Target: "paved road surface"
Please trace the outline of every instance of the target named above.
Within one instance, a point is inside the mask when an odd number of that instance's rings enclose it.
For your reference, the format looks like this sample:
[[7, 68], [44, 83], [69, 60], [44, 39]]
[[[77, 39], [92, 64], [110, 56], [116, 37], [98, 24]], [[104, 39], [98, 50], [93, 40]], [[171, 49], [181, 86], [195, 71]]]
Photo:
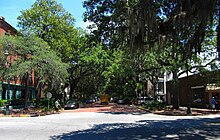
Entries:
[[39, 117], [15, 118], [17, 117], [0, 117], [0, 140], [45, 140], [50, 139], [55, 140], [59, 139], [80, 140], [133, 140], [164, 139], [220, 139], [220, 115], [198, 116], [164, 116], [156, 115], [148, 113], [140, 112], [97, 112], [83, 112], [69, 111], [59, 114], [51, 115]]

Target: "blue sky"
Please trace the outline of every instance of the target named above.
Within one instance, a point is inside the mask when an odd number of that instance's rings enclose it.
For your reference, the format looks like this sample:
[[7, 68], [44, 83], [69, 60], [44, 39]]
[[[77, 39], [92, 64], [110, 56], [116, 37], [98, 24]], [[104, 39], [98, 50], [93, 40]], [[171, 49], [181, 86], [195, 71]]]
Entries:
[[[36, 0], [0, 0], [0, 16], [3, 16], [7, 22], [13, 26], [14, 28], [18, 29], [17, 26], [17, 17], [22, 14], [19, 11], [29, 9], [31, 6], [35, 1]], [[83, 20], [82, 15], [85, 10], [83, 9], [82, 2], [84, 0], [57, 0], [58, 3], [61, 3], [65, 10], [72, 14], [76, 21], [75, 24], [76, 27], [80, 27], [84, 28], [86, 27], [86, 23], [83, 22]]]

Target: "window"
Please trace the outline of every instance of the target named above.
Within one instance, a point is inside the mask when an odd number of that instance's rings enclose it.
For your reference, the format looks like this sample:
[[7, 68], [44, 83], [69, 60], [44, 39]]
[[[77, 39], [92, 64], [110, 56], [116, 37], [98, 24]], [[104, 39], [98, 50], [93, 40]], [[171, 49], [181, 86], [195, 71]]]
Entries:
[[21, 91], [18, 91], [17, 89], [16, 94], [16, 99], [21, 99]]
[[204, 99], [204, 94], [203, 90], [199, 89], [195, 90], [194, 89], [193, 102], [196, 103], [201, 103]]

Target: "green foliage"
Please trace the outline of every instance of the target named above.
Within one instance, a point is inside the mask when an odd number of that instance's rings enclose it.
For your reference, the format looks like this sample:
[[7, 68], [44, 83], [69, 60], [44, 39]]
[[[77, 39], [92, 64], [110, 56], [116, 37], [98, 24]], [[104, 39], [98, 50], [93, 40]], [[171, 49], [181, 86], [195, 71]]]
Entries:
[[[18, 26], [22, 28], [23, 31], [29, 31], [33, 33], [47, 42], [51, 49], [55, 51], [57, 55], [61, 57], [62, 62], [69, 64], [68, 71], [69, 75], [68, 80], [68, 84], [72, 86], [70, 86], [70, 95], [72, 96], [77, 87], [79, 82], [85, 77], [90, 76], [96, 69], [101, 71], [101, 66], [105, 67], [105, 63], [102, 62], [105, 61], [106, 54], [105, 52], [99, 43], [93, 43], [93, 41], [90, 42], [88, 39], [89, 37], [84, 31], [80, 29], [76, 30], [74, 27], [74, 18], [67, 12], [63, 8], [61, 4], [58, 4], [56, 0], [37, 0], [30, 9], [25, 10], [21, 12], [21, 16], [18, 17], [19, 22]], [[62, 67], [57, 67], [55, 70], [51, 70], [51, 72], [55, 71], [59, 68], [62, 70]], [[52, 77], [50, 82], [54, 82], [54, 78]], [[56, 76], [56, 73], [51, 75]], [[56, 88], [56, 85], [52, 86]], [[66, 78], [65, 74], [63, 77]]]
[[163, 102], [154, 101], [154, 102], [147, 103], [142, 106], [142, 107], [146, 109], [155, 111], [156, 110], [161, 110], [165, 108], [166, 106], [167, 105]]
[[123, 99], [125, 104], [132, 104], [134, 102], [134, 98], [128, 95]]
[[114, 77], [115, 74], [119, 72], [120, 72], [121, 65], [123, 60], [123, 51], [122, 51], [119, 49], [116, 50], [112, 52], [114, 53], [108, 55], [110, 56], [106, 57], [108, 58], [108, 60], [104, 62], [108, 64], [105, 70], [106, 71], [103, 71], [102, 75], [107, 78]]
[[10, 104], [14, 106], [15, 104], [15, 106], [18, 105], [24, 105], [25, 102], [24, 99], [14, 99], [10, 101], [12, 103]]
[[13, 37], [9, 36], [1, 36], [0, 39], [0, 45], [1, 43], [0, 52], [0, 77], [4, 79], [8, 78], [9, 72], [7, 65], [9, 64], [9, 62], [8, 55], [13, 51], [12, 49], [14, 48], [9, 47], [10, 43], [10, 40], [13, 40]]
[[[46, 98], [42, 98], [39, 103], [39, 107], [44, 110], [47, 110], [48, 108], [48, 99]], [[55, 110], [55, 99], [53, 98], [52, 97], [49, 101], [49, 105], [50, 109]]]
[[137, 83], [136, 86], [137, 84], [136, 88], [137, 90], [141, 90], [142, 88], [142, 83]]
[[101, 75], [105, 78], [105, 83], [103, 87], [103, 91], [107, 90], [107, 89], [111, 84], [111, 80], [118, 77], [116, 76], [121, 72], [122, 68], [123, 55], [123, 51], [122, 51], [119, 49], [116, 50], [112, 52], [114, 53], [109, 53], [108, 59], [107, 59], [104, 61], [106, 65], [104, 70], [103, 70]]
[[[74, 18], [67, 12], [63, 8], [56, 0], [37, 0], [30, 9], [25, 10], [21, 12], [22, 15], [18, 17], [19, 25], [23, 31], [29, 31], [48, 43], [48, 45], [40, 40], [25, 38], [26, 42], [22, 41], [17, 41], [27, 47], [21, 51], [31, 52], [32, 56], [29, 61], [19, 60], [19, 70], [14, 66], [18, 71], [14, 70], [14, 75], [25, 75], [27, 68], [35, 69], [41, 84], [46, 84], [49, 88], [54, 89], [68, 76], [68, 81], [71, 88], [69, 93], [72, 95], [74, 91], [83, 96], [92, 95], [106, 91], [125, 96], [133, 97], [138, 83], [142, 83], [148, 80], [155, 84], [158, 76], [159, 77], [164, 71], [178, 73], [180, 69], [185, 70], [192, 67], [191, 63], [197, 63], [201, 64], [201, 60], [197, 57], [196, 52], [200, 52], [201, 44], [206, 45], [210, 43], [212, 46], [216, 46], [216, 40], [209, 40], [206, 34], [213, 35], [213, 30], [215, 26], [207, 26], [214, 11], [213, 7], [206, 8], [209, 4], [215, 6], [208, 1], [189, 3], [183, 0], [179, 2], [175, 1], [150, 1], [132, 0], [126, 1], [90, 0], [84, 1], [84, 6], [87, 10], [84, 14], [84, 19], [93, 22], [95, 25], [90, 35], [81, 30], [74, 29]], [[5, 57], [0, 55], [1, 62], [5, 62]], [[6, 75], [4, 70], [1, 70], [1, 75]], [[213, 68], [217, 69], [216, 65], [212, 64]], [[65, 70], [68, 69], [69, 76]], [[68, 65], [63, 64], [62, 62], [68, 63]], [[204, 8], [194, 8], [200, 6]], [[204, 9], [205, 13], [199, 9]], [[57, 55], [61, 57], [61, 59]]]
[[21, 11], [21, 15], [18, 18], [18, 27], [19, 27], [24, 31], [33, 33], [40, 38], [47, 42], [52, 50], [56, 51], [58, 56], [61, 56], [62, 60], [66, 62], [68, 61], [69, 63], [71, 56], [72, 58], [72, 51], [74, 51], [74, 47], [78, 44], [75, 43], [78, 41], [78, 32], [74, 27], [74, 21], [75, 21], [71, 14], [65, 11], [65, 10], [60, 3], [59, 5], [56, 0], [36, 0], [34, 4], [32, 5], [30, 9], [25, 10]]
[[5, 100], [0, 100], [0, 107], [4, 107], [5, 106], [7, 101]]
[[[148, 58], [144, 61], [153, 66], [154, 68], [163, 67], [163, 70], [176, 71], [181, 68], [186, 69], [185, 60], [192, 60], [191, 63], [198, 61], [196, 54], [197, 52], [201, 52], [202, 48], [203, 42], [207, 45], [208, 38], [213, 38], [216, 33], [212, 31], [217, 25], [209, 22], [216, 19], [213, 17], [217, 4], [210, 1], [195, 2], [187, 2], [183, 0], [179, 2], [175, 1], [160, 1], [156, 2], [152, 1], [146, 2], [140, 0], [122, 1], [117, 1], [111, 2], [104, 0], [99, 0], [95, 1], [89, 0], [84, 2], [84, 6], [87, 10], [84, 14], [86, 20], [94, 22], [96, 26], [93, 32], [96, 36], [102, 38], [112, 47], [121, 46], [118, 44], [122, 44], [126, 46], [130, 46], [132, 51], [145, 53]], [[183, 9], [182, 9], [183, 5], [187, 6]], [[204, 7], [201, 12], [200, 7]], [[207, 6], [212, 3], [212, 6]], [[147, 69], [149, 68], [146, 64]], [[192, 15], [192, 10], [194, 14]]]
[[[0, 42], [0, 44], [6, 45], [7, 44], [11, 44], [11, 52], [16, 55], [18, 56], [16, 60], [12, 60], [11, 67], [5, 73], [5, 70], [3, 71], [5, 75], [3, 76], [15, 77], [19, 76], [22, 78], [27, 78], [27, 73], [30, 73], [30, 71], [34, 71], [35, 75], [35, 78], [36, 88], [38, 88], [37, 85], [45, 85], [45, 84], [52, 89], [55, 88], [55, 89], [59, 87], [61, 82], [64, 81], [67, 76], [68, 76], [67, 71], [68, 66], [64, 63], [62, 63], [60, 58], [56, 55], [56, 52], [52, 51], [46, 42], [32, 35], [26, 34], [22, 35], [24, 36], [5, 36], [1, 37]], [[29, 58], [28, 58], [27, 54], [30, 54]], [[4, 64], [4, 68], [7, 69], [7, 68]]]
[[[81, 77], [81, 81], [78, 83], [81, 84], [77, 87], [79, 87], [78, 91], [85, 93], [87, 93], [87, 95], [90, 95], [104, 92], [108, 86], [110, 81], [110, 77], [111, 77], [115, 76], [113, 74], [114, 69], [113, 68], [110, 72], [110, 67], [115, 64], [113, 61], [113, 59], [115, 58], [111, 57], [111, 54], [109, 50], [100, 44], [97, 45], [93, 44], [94, 45], [95, 45], [90, 48], [86, 48], [84, 52], [81, 53], [76, 65], [77, 66], [82, 69], [83, 67], [85, 72], [90, 73], [89, 75]], [[75, 74], [75, 76], [79, 76], [77, 75]]]

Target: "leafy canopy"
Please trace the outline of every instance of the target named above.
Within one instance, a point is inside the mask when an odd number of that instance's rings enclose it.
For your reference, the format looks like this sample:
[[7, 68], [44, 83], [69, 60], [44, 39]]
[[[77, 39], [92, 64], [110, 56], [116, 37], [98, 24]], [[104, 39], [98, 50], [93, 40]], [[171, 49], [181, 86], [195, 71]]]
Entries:
[[59, 56], [61, 56], [62, 60], [66, 61], [70, 61], [68, 57], [71, 52], [75, 46], [75, 44], [74, 44], [77, 40], [78, 31], [74, 28], [74, 21], [75, 21], [71, 14], [65, 11], [61, 4], [58, 4], [56, 0], [36, 0], [36, 2], [32, 5], [30, 9], [25, 10], [21, 11], [21, 15], [18, 18], [18, 25], [22, 30], [23, 31], [30, 32], [47, 42], [50, 47], [57, 52]]
[[[12, 60], [11, 67], [7, 69], [9, 70], [7, 75], [11, 77], [25, 77], [27, 73], [30, 73], [30, 71], [34, 71], [35, 78], [35, 82], [39, 81], [42, 85], [44, 84], [52, 88], [56, 88], [56, 86], [59, 87], [61, 82], [63, 82], [68, 75], [67, 72], [68, 65], [64, 63], [62, 63], [61, 59], [57, 56], [56, 52], [52, 51], [46, 42], [41, 39], [37, 38], [32, 35], [26, 35], [26, 34], [22, 36], [5, 36], [1, 37], [0, 42], [3, 46], [5, 46], [9, 44], [11, 45], [11, 50], [10, 50], [13, 56], [11, 62]], [[3, 67], [7, 68], [6, 66]], [[38, 84], [40, 83], [35, 83]]]

